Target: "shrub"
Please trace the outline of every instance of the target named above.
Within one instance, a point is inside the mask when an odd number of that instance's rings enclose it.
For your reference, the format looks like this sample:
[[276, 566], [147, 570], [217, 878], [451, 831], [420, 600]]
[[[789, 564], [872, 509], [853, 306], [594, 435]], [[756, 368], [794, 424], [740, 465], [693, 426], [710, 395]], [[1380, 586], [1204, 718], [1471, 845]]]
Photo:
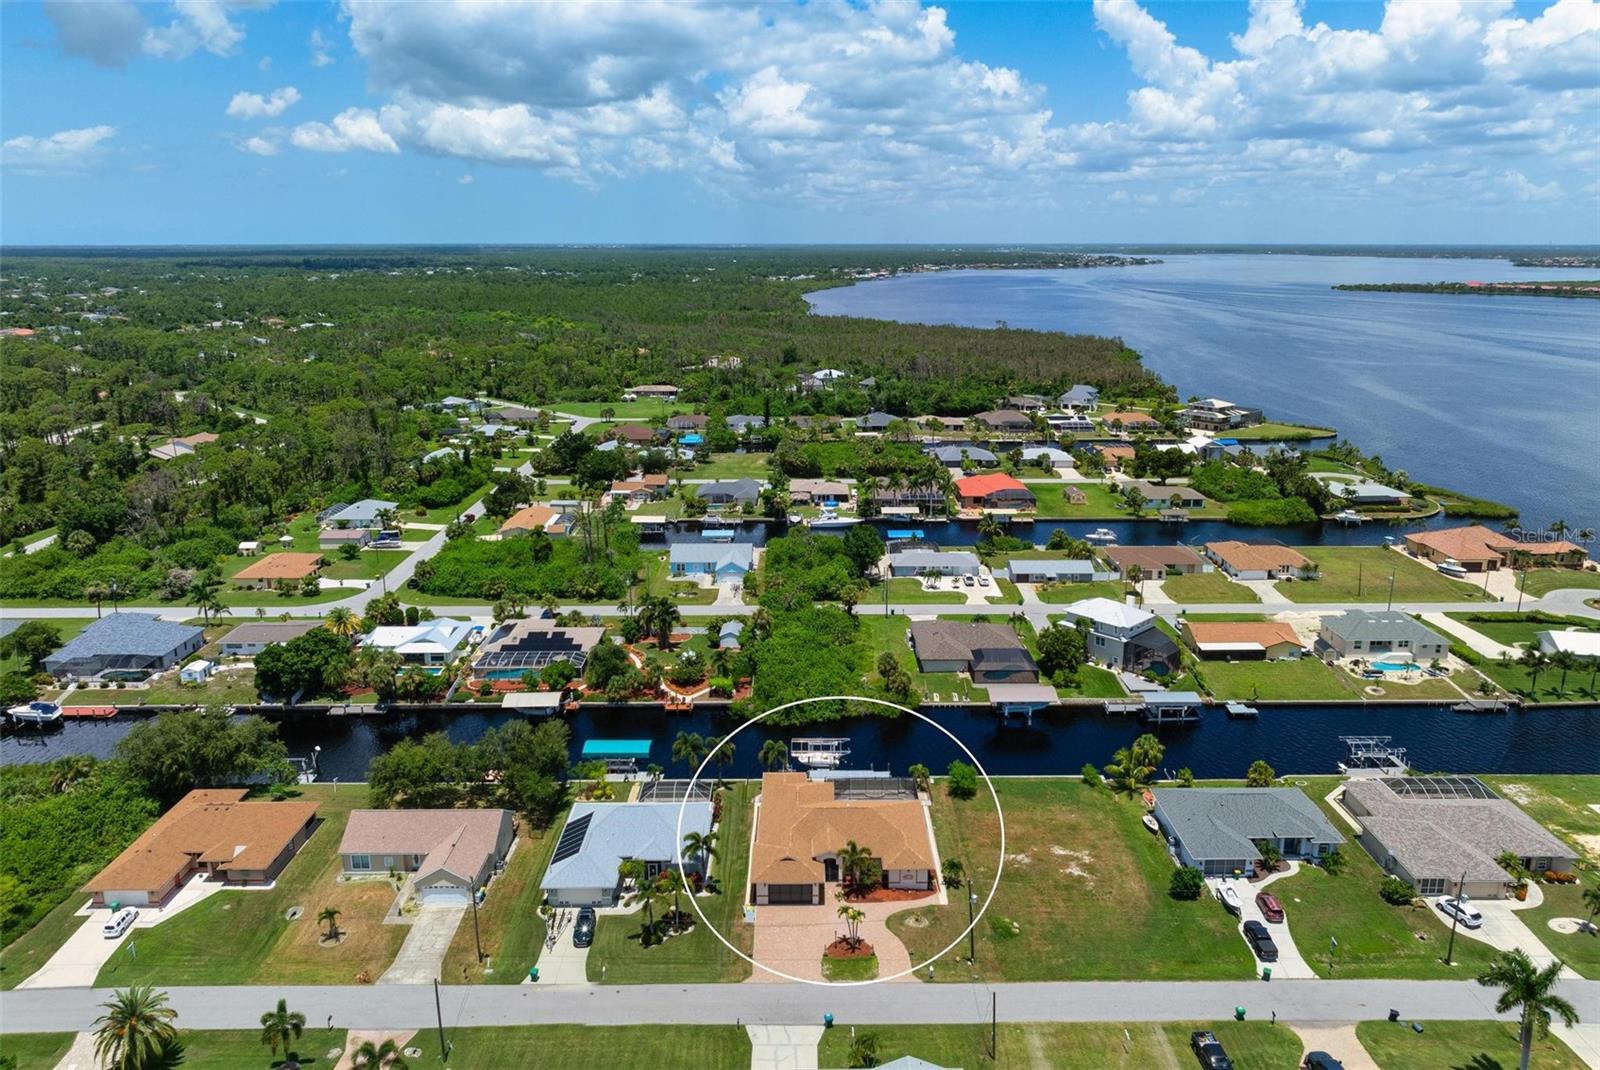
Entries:
[[1094, 787], [1100, 787], [1103, 782], [1101, 774], [1098, 768], [1092, 763], [1085, 763], [1081, 770], [1081, 777], [1084, 784]]
[[1330, 875], [1336, 876], [1343, 870], [1346, 860], [1341, 848], [1335, 845], [1321, 860], [1322, 869]]
[[978, 778], [975, 768], [965, 763], [958, 760], [951, 762], [947, 769], [948, 787], [949, 794], [955, 799], [970, 799], [976, 795], [978, 788]]
[[1174, 899], [1182, 901], [1194, 901], [1200, 899], [1205, 887], [1204, 875], [1200, 869], [1190, 866], [1184, 866], [1174, 870], [1169, 883], [1169, 895]]
[[1563, 871], [1546, 870], [1542, 875], [1542, 879], [1546, 882], [1560, 884], [1571, 884], [1577, 882], [1577, 877], [1574, 873]]
[[1380, 896], [1384, 901], [1393, 905], [1403, 905], [1408, 904], [1414, 899], [1416, 894], [1415, 889], [1410, 883], [1396, 876], [1388, 876], [1380, 883], [1378, 891]]

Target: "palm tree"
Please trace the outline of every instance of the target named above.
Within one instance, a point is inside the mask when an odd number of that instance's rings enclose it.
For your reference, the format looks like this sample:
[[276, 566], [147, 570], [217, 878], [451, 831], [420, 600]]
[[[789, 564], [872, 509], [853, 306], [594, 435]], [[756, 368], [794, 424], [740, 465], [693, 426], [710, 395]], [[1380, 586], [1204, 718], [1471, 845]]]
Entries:
[[357, 1049], [352, 1058], [352, 1066], [357, 1070], [409, 1070], [409, 1066], [396, 1042], [392, 1039], [385, 1039], [380, 1044], [370, 1040], [364, 1041]]
[[837, 852], [840, 880], [852, 891], [858, 874], [867, 861], [872, 857], [870, 850], [860, 846], [854, 840], [850, 840], [844, 847]]
[[1548, 1033], [1552, 1015], [1558, 1016], [1568, 1028], [1578, 1023], [1578, 1016], [1571, 1003], [1553, 992], [1564, 964], [1557, 960], [1541, 968], [1535, 965], [1524, 950], [1514, 949], [1504, 953], [1475, 978], [1479, 985], [1501, 989], [1496, 1005], [1497, 1013], [1505, 1014], [1515, 1011], [1519, 1012], [1520, 1070], [1528, 1070], [1535, 1033], [1542, 1037]]
[[340, 606], [329, 610], [326, 616], [326, 625], [334, 633], [343, 637], [349, 637], [354, 635], [362, 629], [362, 622], [358, 616], [347, 607]]
[[735, 745], [730, 737], [713, 737], [705, 741], [709, 751], [712, 764], [717, 767], [720, 780], [726, 767], [733, 763], [735, 755]]
[[275, 1010], [264, 1013], [261, 1017], [262, 1032], [261, 1041], [275, 1056], [281, 1048], [286, 1059], [290, 1056], [291, 1045], [301, 1037], [306, 1023], [305, 1014], [288, 1011], [286, 999], [279, 998]]
[[1548, 530], [1558, 539], [1563, 538], [1566, 532], [1570, 530], [1570, 525], [1563, 519], [1559, 518], [1549, 523]]
[[1585, 907], [1589, 909], [1589, 917], [1585, 925], [1591, 932], [1595, 930], [1595, 918], [1600, 915], [1600, 886], [1592, 886], [1585, 889], [1582, 894], [1582, 901]]
[[697, 733], [680, 730], [674, 740], [672, 750], [673, 760], [684, 762], [693, 768], [698, 768], [707, 753], [707, 744], [705, 739]]
[[222, 583], [211, 574], [203, 573], [193, 579], [186, 593], [188, 604], [202, 611], [204, 623], [208, 626], [210, 615], [214, 612], [220, 615], [226, 613], [226, 606], [221, 602], [218, 592]]
[[102, 584], [91, 584], [85, 587], [83, 594], [85, 600], [93, 603], [96, 608], [96, 618], [101, 619], [101, 604], [109, 595], [109, 590]]
[[1549, 660], [1544, 654], [1533, 647], [1528, 647], [1517, 660], [1517, 663], [1527, 669], [1531, 679], [1529, 692], [1531, 697], [1536, 697], [1538, 676], [1549, 664]]
[[786, 745], [780, 740], [770, 739], [763, 743], [758, 756], [762, 767], [770, 771], [775, 771], [785, 768], [788, 763], [788, 753]]
[[670, 868], [662, 871], [657, 880], [657, 886], [663, 898], [670, 896], [672, 907], [671, 927], [674, 932], [681, 931], [681, 921], [680, 898], [687, 886], [680, 870]]
[[720, 857], [716, 844], [717, 834], [713, 832], [702, 833], [696, 830], [692, 830], [684, 835], [682, 853], [683, 859], [703, 858], [702, 869], [709, 870], [709, 861]]
[[1548, 656], [1548, 663], [1550, 667], [1559, 671], [1558, 696], [1565, 697], [1565, 685], [1568, 673], [1572, 669], [1580, 666], [1580, 660], [1571, 650], [1559, 650]]
[[837, 916], [843, 919], [846, 925], [846, 941], [853, 948], [859, 947], [861, 942], [860, 933], [860, 925], [866, 916], [863, 911], [844, 903], [837, 908]]
[[157, 992], [150, 986], [136, 986], [115, 993], [110, 1001], [101, 1005], [107, 1011], [95, 1021], [95, 1054], [98, 1061], [110, 1070], [152, 1070], [159, 1066], [176, 1044], [177, 1030], [172, 1023], [178, 1013], [169, 1006], [167, 994]]
[[[632, 887], [624, 900], [624, 905], [632, 907], [637, 906], [642, 908], [644, 916], [644, 928], [646, 932], [653, 932], [655, 927], [654, 914], [655, 908], [660, 900], [660, 891], [659, 880], [650, 880], [643, 875], [643, 864], [633, 860], [638, 866], [638, 871], [634, 878]], [[623, 866], [630, 865], [626, 861]]]
[[977, 522], [977, 532], [983, 539], [992, 539], [1003, 533], [1003, 529], [998, 519], [991, 514], [985, 512]]
[[941, 874], [944, 883], [947, 888], [955, 888], [960, 886], [964, 875], [964, 867], [960, 860], [954, 857], [947, 857], [942, 861]]
[[650, 596], [641, 601], [637, 618], [646, 631], [656, 635], [659, 648], [670, 649], [671, 629], [681, 620], [681, 615], [676, 605], [670, 598], [663, 596]]
[[338, 938], [339, 932], [337, 925], [337, 921], [342, 912], [333, 906], [323, 907], [316, 919], [319, 924], [325, 924], [328, 928], [325, 939], [332, 942]]

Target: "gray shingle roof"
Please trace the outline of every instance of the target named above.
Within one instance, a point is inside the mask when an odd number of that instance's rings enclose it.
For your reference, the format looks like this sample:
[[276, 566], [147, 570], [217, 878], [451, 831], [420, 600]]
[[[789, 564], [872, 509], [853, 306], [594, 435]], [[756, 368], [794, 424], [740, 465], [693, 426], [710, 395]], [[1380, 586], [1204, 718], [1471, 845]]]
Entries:
[[965, 447], [950, 445], [935, 448], [929, 451], [930, 455], [943, 464], [959, 464], [965, 459], [977, 463], [995, 463], [998, 457], [991, 451], [980, 447], [970, 446]]
[[[613, 888], [618, 882], [618, 864], [624, 860], [671, 861], [680, 843], [677, 832], [680, 803], [576, 803], [570, 811], [568, 826], [586, 814], [591, 815], [578, 852], [550, 865], [540, 885], [544, 889]], [[683, 805], [682, 832], [709, 832], [711, 824], [711, 803], [691, 800]]]
[[727, 497], [741, 501], [759, 499], [762, 485], [755, 479], [738, 479], [734, 480], [714, 482], [698, 485], [695, 493], [702, 498]]
[[1445, 643], [1440, 636], [1406, 614], [1396, 611], [1348, 610], [1341, 614], [1324, 618], [1323, 627], [1347, 641], [1391, 641], [1398, 638], [1411, 639], [1414, 646], [1418, 643]]
[[354, 526], [370, 526], [375, 524], [378, 513], [397, 508], [397, 502], [368, 498], [354, 503], [328, 518], [329, 522]]
[[1256, 839], [1300, 838], [1322, 843], [1341, 843], [1345, 841], [1309, 797], [1297, 788], [1180, 788], [1154, 790], [1158, 808], [1190, 857], [1200, 860], [1222, 860], [1251, 859], [1257, 855]]
[[201, 627], [162, 620], [155, 614], [116, 612], [92, 623], [47, 659], [48, 664], [65, 663], [76, 659], [113, 655], [159, 656], [168, 654], [203, 634]]

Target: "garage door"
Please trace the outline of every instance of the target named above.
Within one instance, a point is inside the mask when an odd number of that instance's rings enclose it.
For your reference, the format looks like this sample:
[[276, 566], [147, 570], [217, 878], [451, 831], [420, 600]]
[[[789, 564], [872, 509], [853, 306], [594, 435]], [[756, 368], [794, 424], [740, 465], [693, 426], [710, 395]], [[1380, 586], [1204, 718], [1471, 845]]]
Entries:
[[420, 889], [420, 899], [423, 905], [430, 906], [465, 906], [469, 904], [468, 889], [450, 885], [437, 885]]

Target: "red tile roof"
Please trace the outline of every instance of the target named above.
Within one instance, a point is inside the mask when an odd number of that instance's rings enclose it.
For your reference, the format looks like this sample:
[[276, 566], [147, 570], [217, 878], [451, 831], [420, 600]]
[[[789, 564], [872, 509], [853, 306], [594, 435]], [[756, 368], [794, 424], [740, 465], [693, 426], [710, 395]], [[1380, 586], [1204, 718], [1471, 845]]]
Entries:
[[1001, 490], [1027, 490], [1026, 485], [1006, 473], [989, 473], [956, 480], [955, 486], [959, 495], [964, 498], [980, 498]]

